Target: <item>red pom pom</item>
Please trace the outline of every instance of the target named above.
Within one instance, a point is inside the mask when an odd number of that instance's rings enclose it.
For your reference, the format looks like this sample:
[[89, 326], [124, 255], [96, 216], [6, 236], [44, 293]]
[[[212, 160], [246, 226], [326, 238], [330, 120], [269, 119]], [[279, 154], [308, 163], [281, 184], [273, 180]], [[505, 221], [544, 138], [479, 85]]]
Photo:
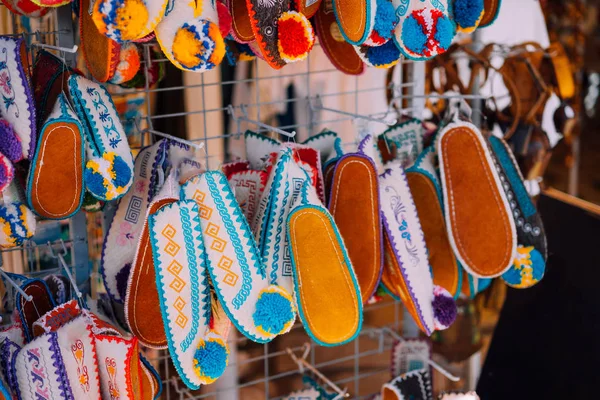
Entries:
[[314, 44], [315, 40], [314, 32], [311, 24], [303, 14], [293, 11], [283, 13], [278, 22], [278, 36], [279, 40], [278, 45], [280, 55], [285, 62], [289, 63], [305, 59], [312, 48]]

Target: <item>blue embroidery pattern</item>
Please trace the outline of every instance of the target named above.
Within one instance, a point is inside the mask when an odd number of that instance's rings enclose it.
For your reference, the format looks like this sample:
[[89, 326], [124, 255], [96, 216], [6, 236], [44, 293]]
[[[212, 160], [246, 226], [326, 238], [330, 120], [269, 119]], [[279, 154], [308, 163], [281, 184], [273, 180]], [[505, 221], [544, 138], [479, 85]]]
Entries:
[[109, 144], [114, 150], [122, 140], [121, 136], [116, 127], [108, 107], [104, 103], [99, 93], [96, 89], [92, 87], [88, 87], [86, 90], [87, 93], [91, 98], [92, 103], [99, 116], [101, 122], [105, 132], [109, 140]]
[[443, 5], [440, 0], [431, 0], [431, 4], [436, 8], [443, 12], [445, 12], [445, 7]]
[[396, 10], [396, 14], [398, 17], [402, 17], [403, 16], [407, 13], [408, 7], [410, 0], [400, 0], [400, 3]]
[[391, 196], [390, 201], [390, 206], [394, 214], [394, 217], [398, 225], [406, 250], [409, 255], [412, 266], [418, 265], [419, 261], [417, 245], [412, 243], [412, 239], [406, 219], [404, 215], [406, 212], [406, 208], [402, 201], [401, 197], [393, 186], [387, 186], [385, 189], [386, 192], [393, 192], [396, 194]]
[[273, 260], [271, 265], [270, 282], [272, 284], [277, 284], [277, 275], [279, 260], [279, 254], [282, 241], [281, 235], [283, 230], [284, 223], [283, 222], [284, 216], [284, 212], [286, 208], [287, 203], [289, 194], [289, 182], [290, 181], [286, 180], [285, 185], [283, 202], [279, 211], [279, 217], [277, 223], [277, 229], [275, 237], [275, 245], [273, 251]]

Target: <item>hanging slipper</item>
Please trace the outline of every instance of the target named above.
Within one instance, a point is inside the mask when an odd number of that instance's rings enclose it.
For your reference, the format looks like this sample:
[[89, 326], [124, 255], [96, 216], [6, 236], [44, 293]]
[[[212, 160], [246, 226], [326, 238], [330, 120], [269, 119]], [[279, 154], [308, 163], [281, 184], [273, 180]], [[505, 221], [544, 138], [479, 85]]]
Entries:
[[55, 332], [61, 327], [70, 322], [82, 314], [82, 311], [77, 300], [71, 300], [57, 306], [43, 315], [33, 323], [32, 327], [33, 337], [38, 337], [45, 333]]
[[341, 34], [346, 41], [353, 45], [361, 45], [366, 41], [372, 33], [375, 25], [375, 19], [377, 12], [377, 0], [363, 0], [359, 1], [351, 0], [333, 0], [333, 5], [335, 12], [335, 16], [339, 26]]
[[31, 159], [35, 150], [36, 138], [36, 115], [32, 90], [29, 78], [29, 68], [25, 42], [22, 37], [0, 36], [0, 94], [3, 100], [0, 105], [0, 114], [7, 122], [11, 124], [21, 143], [22, 151], [22, 158]]
[[[424, 130], [421, 119], [412, 118], [399, 123], [389, 128], [379, 136], [385, 141], [386, 146], [393, 145], [396, 153], [394, 159], [400, 162], [403, 167], [408, 168], [415, 162], [423, 150], [424, 136]], [[385, 159], [385, 162], [393, 160]]]
[[45, 281], [54, 299], [56, 304], [62, 304], [70, 300], [72, 295], [71, 287], [69, 279], [66, 276], [57, 274], [51, 274], [44, 277], [44, 281]]
[[156, 370], [148, 360], [146, 360], [140, 353], [140, 366], [142, 371], [141, 375], [142, 375], [141, 391], [142, 395], [141, 400], [156, 400], [160, 399], [162, 392], [162, 378]]
[[492, 135], [489, 139], [491, 154], [515, 220], [517, 236], [517, 252], [512, 267], [502, 275], [502, 279], [510, 286], [518, 288], [527, 288], [533, 286], [543, 278], [545, 270], [547, 257], [547, 244], [542, 220], [524, 185], [522, 176], [517, 163], [507, 143]]
[[6, 157], [11, 163], [15, 163], [19, 161], [23, 158], [22, 148], [20, 140], [14, 131], [13, 127], [9, 122], [4, 119], [0, 119], [0, 153]]
[[25, 16], [31, 18], [40, 18], [44, 16], [50, 9], [46, 7], [42, 7], [36, 4], [30, 0], [2, 0], [2, 2], [13, 14]]
[[71, 217], [80, 209], [83, 199], [84, 142], [83, 128], [79, 120], [71, 108], [65, 95], [61, 93], [58, 98], [53, 111], [48, 117], [41, 129], [36, 152], [31, 164], [27, 185], [27, 201], [30, 208], [40, 216], [47, 219], [65, 219]]
[[186, 71], [201, 72], [213, 69], [220, 64], [225, 55], [225, 43], [218, 26], [218, 15], [213, 1], [205, 0], [190, 1], [186, 0], [173, 0], [173, 7], [155, 29], [156, 37], [165, 56], [178, 68]]
[[[163, 325], [156, 321], [162, 321], [161, 307], [157, 285], [148, 220], [150, 216], [167, 205], [173, 203], [179, 199], [179, 185], [176, 178], [175, 173], [171, 173], [167, 178], [163, 186], [148, 207], [144, 219], [144, 224], [140, 232], [136, 253], [130, 271], [123, 267], [120, 276], [116, 277], [117, 283], [120, 287], [119, 281], [128, 275], [124, 305], [125, 317], [130, 332], [138, 338], [142, 344], [148, 347], [159, 349], [167, 348], [168, 342]], [[178, 246], [174, 242], [173, 247]]]
[[126, 43], [121, 46], [119, 60], [119, 62], [116, 67], [114, 74], [109, 80], [108, 82], [114, 84], [121, 84], [134, 78], [139, 71], [141, 63], [140, 59], [140, 55], [136, 45], [132, 43]]
[[267, 343], [278, 335], [289, 331], [295, 319], [295, 309], [292, 297], [283, 289], [275, 285], [269, 285], [264, 268], [261, 263], [257, 247], [247, 222], [236, 201], [225, 176], [219, 171], [209, 171], [192, 179], [182, 186], [181, 197], [185, 199], [193, 199], [198, 203], [203, 237], [206, 249], [207, 263], [211, 279], [221, 304], [238, 330], [247, 337], [258, 343]]
[[332, 2], [328, 1], [322, 1], [319, 9], [314, 17], [316, 35], [318, 36], [320, 45], [328, 59], [335, 68], [344, 73], [350, 75], [361, 75], [364, 71], [364, 64], [359, 56], [352, 49], [352, 45], [344, 40], [341, 34], [339, 26], [335, 18]]
[[433, 278], [433, 283], [446, 289], [455, 299], [460, 295], [462, 283], [462, 268], [455, 256], [447, 234], [444, 216], [442, 190], [434, 165], [435, 149], [429, 146], [419, 157], [414, 165], [406, 171], [406, 177], [417, 210], [428, 252], [428, 257]]
[[68, 79], [71, 98], [75, 105], [76, 111], [86, 131], [86, 151], [88, 159], [84, 174], [84, 179], [87, 190], [100, 200], [105, 201], [115, 200], [125, 195], [132, 184], [134, 163], [127, 139], [111, 97], [107, 90], [98, 84], [80, 76], [72, 76]]
[[158, 175], [167, 157], [168, 146], [169, 142], [165, 140], [160, 140], [151, 146], [145, 147], [139, 152], [135, 160], [133, 189], [128, 192], [117, 205], [115, 213], [108, 228], [102, 251], [101, 268], [104, 284], [108, 294], [115, 301], [122, 302], [125, 296], [129, 271], [135, 256], [142, 228], [145, 222], [146, 213], [149, 205], [158, 189]]
[[228, 9], [232, 19], [232, 25], [231, 34], [235, 41], [239, 43], [246, 44], [255, 40], [250, 18], [246, 4], [246, 0], [228, 0], [227, 3]]
[[0, 204], [0, 248], [13, 248], [22, 245], [24, 241], [31, 238], [34, 234], [36, 230], [36, 220], [32, 211], [26, 206], [17, 186], [16, 181], [14, 181], [3, 191], [3, 198]]
[[448, 235], [456, 256], [466, 270], [475, 277], [490, 278], [502, 275], [512, 266], [517, 246], [517, 233], [511, 210], [486, 142], [481, 133], [474, 125], [466, 122], [454, 122], [449, 124], [439, 132], [436, 144], [439, 160]]
[[375, 47], [364, 45], [358, 46], [354, 46], [355, 51], [365, 64], [372, 67], [383, 69], [388, 69], [396, 65], [400, 60], [401, 54], [398, 48], [393, 41], [389, 41], [379, 46]]
[[502, 0], [484, 0], [484, 13], [479, 24], [479, 28], [484, 28], [489, 26], [493, 24], [497, 18], [499, 14], [502, 3]]
[[107, 37], [99, 32], [92, 18], [92, 12], [94, 4], [92, 0], [81, 0], [79, 7], [79, 17], [81, 44], [82, 51], [87, 68], [96, 81], [103, 82], [107, 82], [113, 75], [119, 62], [120, 52], [120, 45], [115, 41]]
[[358, 282], [344, 243], [332, 217], [320, 201], [312, 185], [305, 180], [302, 190], [287, 219], [287, 229], [296, 293], [296, 299], [300, 317], [307, 333], [319, 344], [325, 346], [334, 346], [341, 345], [353, 340], [361, 330], [363, 305]]
[[261, 197], [266, 185], [268, 174], [264, 171], [258, 171], [247, 168], [244, 170], [237, 171], [226, 175], [238, 202], [247, 220], [252, 221], [257, 210]]
[[484, 6], [485, 0], [450, 0], [452, 5], [452, 17], [457, 26], [457, 31], [465, 33], [472, 33], [480, 24], [485, 14]]
[[429, 368], [422, 368], [424, 369], [415, 370], [399, 376], [394, 379], [389, 383], [384, 384], [381, 392], [382, 400], [401, 400], [406, 399], [425, 400], [429, 400], [433, 399], [433, 393], [431, 376]]
[[371, 33], [363, 45], [374, 47], [381, 46], [391, 41], [394, 35], [394, 30], [397, 25], [399, 20], [394, 6], [392, 0], [377, 0], [375, 19], [373, 29]]
[[28, 301], [21, 292], [17, 292], [16, 299], [16, 307], [21, 322], [24, 335], [26, 341], [30, 341], [34, 338], [33, 331], [33, 324], [43, 315], [55, 308], [54, 300], [45, 282], [39, 279], [29, 279], [20, 287], [26, 295], [32, 296], [32, 300]]
[[291, 0], [276, 0], [272, 1], [248, 0], [246, 2], [256, 43], [265, 61], [274, 69], [280, 69], [288, 63], [304, 60], [312, 49], [315, 40], [313, 28], [309, 20], [302, 14], [296, 11], [291, 11]]
[[155, 268], [163, 321], [169, 344], [169, 352], [180, 377], [187, 387], [196, 391], [200, 386], [212, 383], [221, 376], [227, 365], [229, 351], [224, 339], [215, 332], [210, 330], [211, 306], [210, 289], [206, 267], [205, 249], [200, 222], [200, 210], [195, 200], [185, 200], [167, 205], [149, 217], [149, 226]]
[[316, 150], [320, 153], [320, 157], [323, 167], [327, 164], [343, 155], [342, 142], [336, 132], [325, 129], [317, 134], [306, 139], [302, 144]]
[[101, 393], [103, 399], [133, 399], [138, 398], [141, 388], [140, 381], [142, 378], [139, 366], [139, 349], [137, 338], [134, 336], [128, 339], [123, 337], [110, 335], [95, 335], [96, 352], [98, 360], [98, 367], [100, 382]]
[[18, 384], [15, 363], [17, 354], [20, 352], [25, 343], [22, 332], [21, 326], [15, 323], [8, 328], [2, 331], [3, 338], [0, 342], [0, 368], [2, 372], [2, 380], [10, 390], [12, 397], [8, 397], [8, 399], [19, 398]]
[[397, 8], [396, 12], [400, 19], [395, 31], [395, 43], [406, 58], [417, 61], [427, 60], [445, 52], [449, 48], [456, 33], [456, 26], [449, 16], [449, 7], [448, 0], [406, 0]]
[[412, 371], [418, 369], [428, 368], [431, 357], [431, 343], [428, 339], [418, 338], [413, 338], [395, 342], [391, 350], [392, 356], [390, 367], [391, 376], [395, 377]]

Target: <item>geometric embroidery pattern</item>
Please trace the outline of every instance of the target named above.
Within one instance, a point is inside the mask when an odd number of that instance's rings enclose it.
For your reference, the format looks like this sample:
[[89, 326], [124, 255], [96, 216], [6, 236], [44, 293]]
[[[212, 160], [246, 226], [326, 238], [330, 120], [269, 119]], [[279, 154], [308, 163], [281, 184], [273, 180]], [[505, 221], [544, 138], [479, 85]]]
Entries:
[[180, 250], [180, 246], [176, 242], [172, 240], [176, 233], [176, 229], [168, 223], [161, 233], [163, 237], [165, 237], [167, 241], [167, 244], [164, 249], [165, 252], [173, 257], [175, 257], [179, 250]]
[[232, 272], [230, 269], [233, 263], [231, 259], [223, 255], [217, 265], [220, 268], [226, 271], [227, 273], [222, 282], [231, 286], [235, 286], [238, 280], [238, 275]]
[[137, 196], [133, 195], [130, 200], [127, 210], [124, 220], [134, 224], [137, 223], [141, 212], [142, 198]]
[[206, 195], [205, 193], [198, 190], [196, 190], [193, 196], [194, 201], [195, 200], [199, 207], [200, 211], [199, 210], [200, 216], [200, 217], [206, 220], [209, 220], [212, 214], [213, 210], [203, 204]]
[[173, 275], [173, 279], [169, 286], [174, 290], [180, 294], [186, 284], [185, 281], [178, 276], [181, 271], [183, 267], [177, 260], [173, 260], [169, 266], [168, 265], [167, 271]]
[[184, 329], [188, 321], [188, 318], [183, 314], [183, 310], [186, 304], [187, 304], [179, 295], [175, 300], [174, 304], [173, 305], [174, 307], [179, 313], [175, 320], [175, 323], [183, 329]]

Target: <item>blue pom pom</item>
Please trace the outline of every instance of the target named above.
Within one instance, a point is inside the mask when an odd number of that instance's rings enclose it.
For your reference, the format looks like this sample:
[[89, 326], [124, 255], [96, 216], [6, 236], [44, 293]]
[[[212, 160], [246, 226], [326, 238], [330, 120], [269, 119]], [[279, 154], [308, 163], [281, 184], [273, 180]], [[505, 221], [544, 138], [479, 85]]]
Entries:
[[115, 178], [112, 183], [117, 187], [124, 187], [128, 185], [131, 179], [132, 173], [131, 169], [123, 159], [119, 156], [115, 156], [112, 168], [115, 174]]
[[94, 172], [91, 168], [86, 168], [84, 174], [84, 180], [86, 184], [87, 189], [95, 196], [101, 198], [106, 198], [107, 189], [104, 185], [104, 179], [101, 174]]
[[532, 263], [531, 267], [532, 267], [533, 271], [532, 273], [535, 280], [539, 281], [544, 277], [546, 263], [541, 253], [537, 249], [533, 249], [530, 254], [531, 259]]
[[207, 383], [212, 383], [222, 375], [227, 366], [229, 352], [222, 339], [217, 335], [211, 332], [205, 340], [201, 340], [194, 354], [194, 368], [197, 375]]
[[394, 7], [389, 0], [377, 0], [377, 9], [375, 19], [374, 29], [381, 38], [388, 40], [393, 36], [394, 29], [398, 22], [398, 18], [395, 11]]
[[462, 28], [475, 28], [481, 19], [484, 11], [484, 0], [455, 0], [453, 7], [453, 13], [454, 21]]
[[407, 49], [416, 54], [421, 54], [426, 50], [427, 36], [421, 26], [413, 15], [411, 15], [403, 22], [402, 29], [402, 42]]
[[400, 57], [400, 52], [399, 50], [393, 41], [388, 41], [387, 43], [381, 46], [377, 47], [371, 47], [367, 49], [366, 58], [373, 66], [378, 67], [388, 67], [398, 61]]
[[445, 49], [449, 48], [455, 35], [455, 26], [453, 22], [448, 18], [446, 16], [438, 18], [437, 22], [435, 38], [441, 48]]
[[290, 297], [287, 297], [278, 291], [270, 291], [267, 289], [261, 293], [257, 302], [255, 311], [253, 315], [253, 320], [256, 327], [266, 335], [277, 335], [285, 332], [291, 325], [295, 319], [294, 308]]

